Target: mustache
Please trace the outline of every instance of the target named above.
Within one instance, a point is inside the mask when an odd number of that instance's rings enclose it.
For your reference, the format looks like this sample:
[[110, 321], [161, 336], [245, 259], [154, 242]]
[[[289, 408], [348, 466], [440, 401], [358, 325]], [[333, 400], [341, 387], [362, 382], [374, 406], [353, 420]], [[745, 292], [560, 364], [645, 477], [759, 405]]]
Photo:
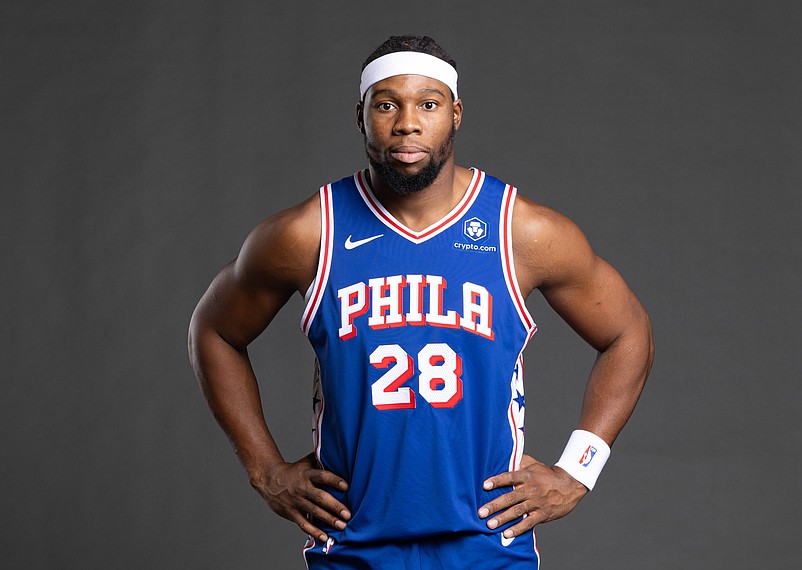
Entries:
[[384, 148], [378, 146], [367, 139], [367, 136], [363, 135], [364, 143], [367, 149], [374, 153], [387, 157], [393, 152], [402, 149], [415, 148], [417, 151], [424, 152], [430, 155], [434, 155], [434, 150], [428, 146], [417, 144], [399, 144]]

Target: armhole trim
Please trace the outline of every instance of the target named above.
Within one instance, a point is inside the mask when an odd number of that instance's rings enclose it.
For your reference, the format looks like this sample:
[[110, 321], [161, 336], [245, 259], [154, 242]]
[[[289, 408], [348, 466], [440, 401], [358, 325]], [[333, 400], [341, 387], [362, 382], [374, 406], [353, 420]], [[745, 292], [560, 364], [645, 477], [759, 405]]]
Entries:
[[527, 308], [517, 280], [513, 255], [512, 232], [512, 216], [517, 189], [510, 185], [506, 185], [503, 198], [499, 224], [502, 229], [500, 233], [500, 239], [502, 266], [505, 282], [518, 314], [528, 334], [527, 342], [537, 330], [537, 326]]
[[321, 233], [320, 240], [320, 249], [317, 272], [314, 280], [305, 294], [306, 305], [301, 320], [301, 331], [308, 336], [309, 329], [320, 305], [325, 287], [327, 283], [330, 272], [332, 254], [333, 234], [334, 227], [331, 184], [320, 188]]

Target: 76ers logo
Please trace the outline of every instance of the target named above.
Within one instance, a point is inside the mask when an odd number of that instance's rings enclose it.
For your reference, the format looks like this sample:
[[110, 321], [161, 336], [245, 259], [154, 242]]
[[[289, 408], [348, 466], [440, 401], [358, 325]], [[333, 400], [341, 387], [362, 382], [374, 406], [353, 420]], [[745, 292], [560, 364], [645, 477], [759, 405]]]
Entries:
[[478, 241], [487, 237], [487, 223], [476, 217], [474, 217], [465, 221], [463, 227], [463, 231], [464, 235], [473, 241]]

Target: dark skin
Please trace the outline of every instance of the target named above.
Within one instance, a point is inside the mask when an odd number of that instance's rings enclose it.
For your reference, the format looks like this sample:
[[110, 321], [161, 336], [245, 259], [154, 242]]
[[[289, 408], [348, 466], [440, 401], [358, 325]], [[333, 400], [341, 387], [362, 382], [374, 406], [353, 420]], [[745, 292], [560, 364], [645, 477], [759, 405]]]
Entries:
[[[189, 345], [192, 363], [211, 410], [230, 439], [253, 485], [274, 512], [298, 525], [305, 532], [325, 542], [327, 536], [314, 522], [318, 520], [342, 530], [352, 516], [347, 506], [334, 499], [327, 488], [348, 489], [348, 481], [320, 467], [313, 454], [294, 462], [286, 462], [271, 436], [262, 411], [258, 385], [248, 357], [247, 347], [268, 325], [293, 293], [304, 294], [316, 276], [321, 226], [318, 195], [265, 220], [249, 235], [238, 257], [220, 272], [200, 301], [191, 321]], [[556, 212], [518, 196], [516, 200], [512, 224], [515, 270], [524, 297], [538, 289], [550, 305], [598, 354], [587, 381], [578, 428], [593, 432], [611, 446], [633, 411], [651, 367], [653, 346], [650, 322], [642, 306], [616, 270], [596, 255], [579, 229], [571, 221]], [[357, 125], [374, 160], [385, 161], [405, 174], [416, 174], [428, 160], [446, 158], [442, 170], [431, 185], [416, 193], [401, 196], [386, 186], [371, 166], [369, 177], [374, 194], [397, 219], [413, 230], [422, 230], [443, 217], [460, 201], [471, 179], [470, 171], [456, 165], [450, 148], [444, 158], [437, 156], [451, 130], [459, 130], [463, 108], [461, 100], [453, 101], [448, 87], [436, 80], [416, 75], [391, 77], [373, 85], [357, 108]], [[527, 515], [503, 534], [516, 537], [537, 525], [567, 515], [589, 490], [564, 471], [525, 455], [517, 471], [490, 476], [482, 483], [485, 490], [504, 487], [510, 491], [481, 507], [477, 514], [492, 529]]]

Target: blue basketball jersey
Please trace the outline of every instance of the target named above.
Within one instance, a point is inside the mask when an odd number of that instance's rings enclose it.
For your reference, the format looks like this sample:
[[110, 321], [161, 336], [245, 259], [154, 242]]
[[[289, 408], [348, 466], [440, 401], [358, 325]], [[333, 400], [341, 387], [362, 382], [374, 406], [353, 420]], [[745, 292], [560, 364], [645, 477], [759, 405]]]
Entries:
[[324, 467], [349, 481], [348, 492], [329, 491], [351, 509], [352, 517], [344, 531], [323, 527], [335, 542], [354, 543], [428, 538], [455, 532], [494, 534], [477, 515], [478, 507], [511, 489], [483, 491], [485, 478], [517, 468], [524, 448], [524, 395], [521, 353], [536, 330], [517, 284], [512, 256], [511, 221], [516, 189], [476, 169], [463, 199], [443, 219], [421, 231], [412, 231], [393, 217], [374, 196], [362, 172], [321, 188], [321, 248], [317, 276], [309, 290], [301, 325], [314, 349], [319, 365], [315, 390], [315, 453]]

